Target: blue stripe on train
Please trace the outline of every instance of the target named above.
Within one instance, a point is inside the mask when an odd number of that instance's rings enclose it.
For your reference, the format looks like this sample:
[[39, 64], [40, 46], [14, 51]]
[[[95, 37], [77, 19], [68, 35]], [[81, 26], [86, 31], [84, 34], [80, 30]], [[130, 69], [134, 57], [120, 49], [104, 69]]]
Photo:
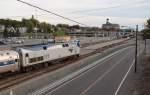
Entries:
[[17, 63], [13, 60], [11, 61], [0, 62], [0, 66], [4, 66], [11, 65]]

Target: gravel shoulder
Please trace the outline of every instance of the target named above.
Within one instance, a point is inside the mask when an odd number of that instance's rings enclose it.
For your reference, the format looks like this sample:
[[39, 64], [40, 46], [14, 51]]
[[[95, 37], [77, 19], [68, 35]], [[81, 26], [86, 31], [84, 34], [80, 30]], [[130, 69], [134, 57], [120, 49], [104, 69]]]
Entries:
[[139, 66], [138, 67], [138, 71], [136, 75], [135, 73], [133, 80], [134, 86], [132, 95], [150, 95], [150, 52], [144, 51], [144, 52], [141, 57], [140, 64], [138, 64]]
[[[145, 47], [144, 51], [138, 58], [137, 72], [135, 74], [133, 69], [132, 73], [133, 72], [129, 77], [127, 84], [127, 89], [129, 89], [125, 91], [127, 92], [126, 95], [128, 92], [128, 95], [150, 95], [150, 41], [148, 41], [147, 44], [146, 49]], [[120, 95], [122, 95], [121, 93]]]

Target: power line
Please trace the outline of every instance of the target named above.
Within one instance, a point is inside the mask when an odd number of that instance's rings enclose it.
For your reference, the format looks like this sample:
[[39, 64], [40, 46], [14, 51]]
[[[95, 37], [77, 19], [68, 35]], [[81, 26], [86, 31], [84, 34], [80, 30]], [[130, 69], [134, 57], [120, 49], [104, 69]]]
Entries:
[[[122, 4], [114, 6], [102, 8], [98, 8], [85, 10], [82, 10], [70, 12], [71, 13], [87, 13], [91, 12], [100, 11], [111, 9], [121, 7], [126, 7], [127, 5], [136, 5], [140, 3], [141, 3], [145, 2], [143, 0], [141, 1], [130, 3]], [[133, 4], [133, 3], [134, 3], [135, 4]]]
[[116, 8], [120, 6], [118, 5], [119, 6], [108, 7], [104, 8], [92, 9], [86, 10], [82, 10], [70, 12], [71, 13], [82, 13], [85, 12], [83, 13], [96, 11], [101, 11], [109, 9]]
[[62, 18], [76, 23], [81, 25], [88, 26], [88, 25], [81, 23], [77, 21], [71, 19], [58, 14], [45, 9], [39, 7], [26, 2], [20, 0], [16, 0], [20, 2], [21, 2], [30, 6], [38, 9], [49, 13]]

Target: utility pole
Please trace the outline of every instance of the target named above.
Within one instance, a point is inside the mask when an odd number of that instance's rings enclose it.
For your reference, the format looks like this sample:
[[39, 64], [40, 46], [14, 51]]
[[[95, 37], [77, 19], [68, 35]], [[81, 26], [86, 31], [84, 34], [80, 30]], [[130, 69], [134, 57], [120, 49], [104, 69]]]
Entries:
[[145, 51], [146, 49], [146, 38], [144, 39], [145, 43]]
[[136, 38], [135, 36], [136, 39], [135, 46], [135, 74], [137, 71], [137, 37], [138, 29], [138, 25], [136, 25], [136, 29], [135, 34]]

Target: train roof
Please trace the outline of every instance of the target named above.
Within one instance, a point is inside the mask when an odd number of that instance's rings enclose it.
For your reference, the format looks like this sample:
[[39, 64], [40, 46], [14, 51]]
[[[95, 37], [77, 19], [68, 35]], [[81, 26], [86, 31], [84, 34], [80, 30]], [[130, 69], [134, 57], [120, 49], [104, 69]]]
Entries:
[[3, 50], [5, 51], [0, 51], [0, 56], [7, 55], [14, 55], [18, 54], [16, 51], [12, 50]]
[[66, 43], [70, 44], [68, 43], [74, 43], [76, 40], [73, 41], [60, 43], [51, 44], [45, 45], [38, 45], [26, 47], [17, 48], [17, 50], [21, 50], [25, 52], [29, 52], [38, 51], [45, 50], [45, 48], [48, 49], [52, 49], [63, 48], [62, 44], [68, 44]]
[[50, 44], [46, 45], [39, 45], [27, 47], [18, 48], [25, 51], [37, 51], [44, 50], [44, 48], [51, 49], [62, 48], [62, 44]]
[[8, 60], [15, 59], [19, 57], [19, 55], [16, 51], [10, 50], [6, 50], [4, 51], [0, 51], [0, 61]]

